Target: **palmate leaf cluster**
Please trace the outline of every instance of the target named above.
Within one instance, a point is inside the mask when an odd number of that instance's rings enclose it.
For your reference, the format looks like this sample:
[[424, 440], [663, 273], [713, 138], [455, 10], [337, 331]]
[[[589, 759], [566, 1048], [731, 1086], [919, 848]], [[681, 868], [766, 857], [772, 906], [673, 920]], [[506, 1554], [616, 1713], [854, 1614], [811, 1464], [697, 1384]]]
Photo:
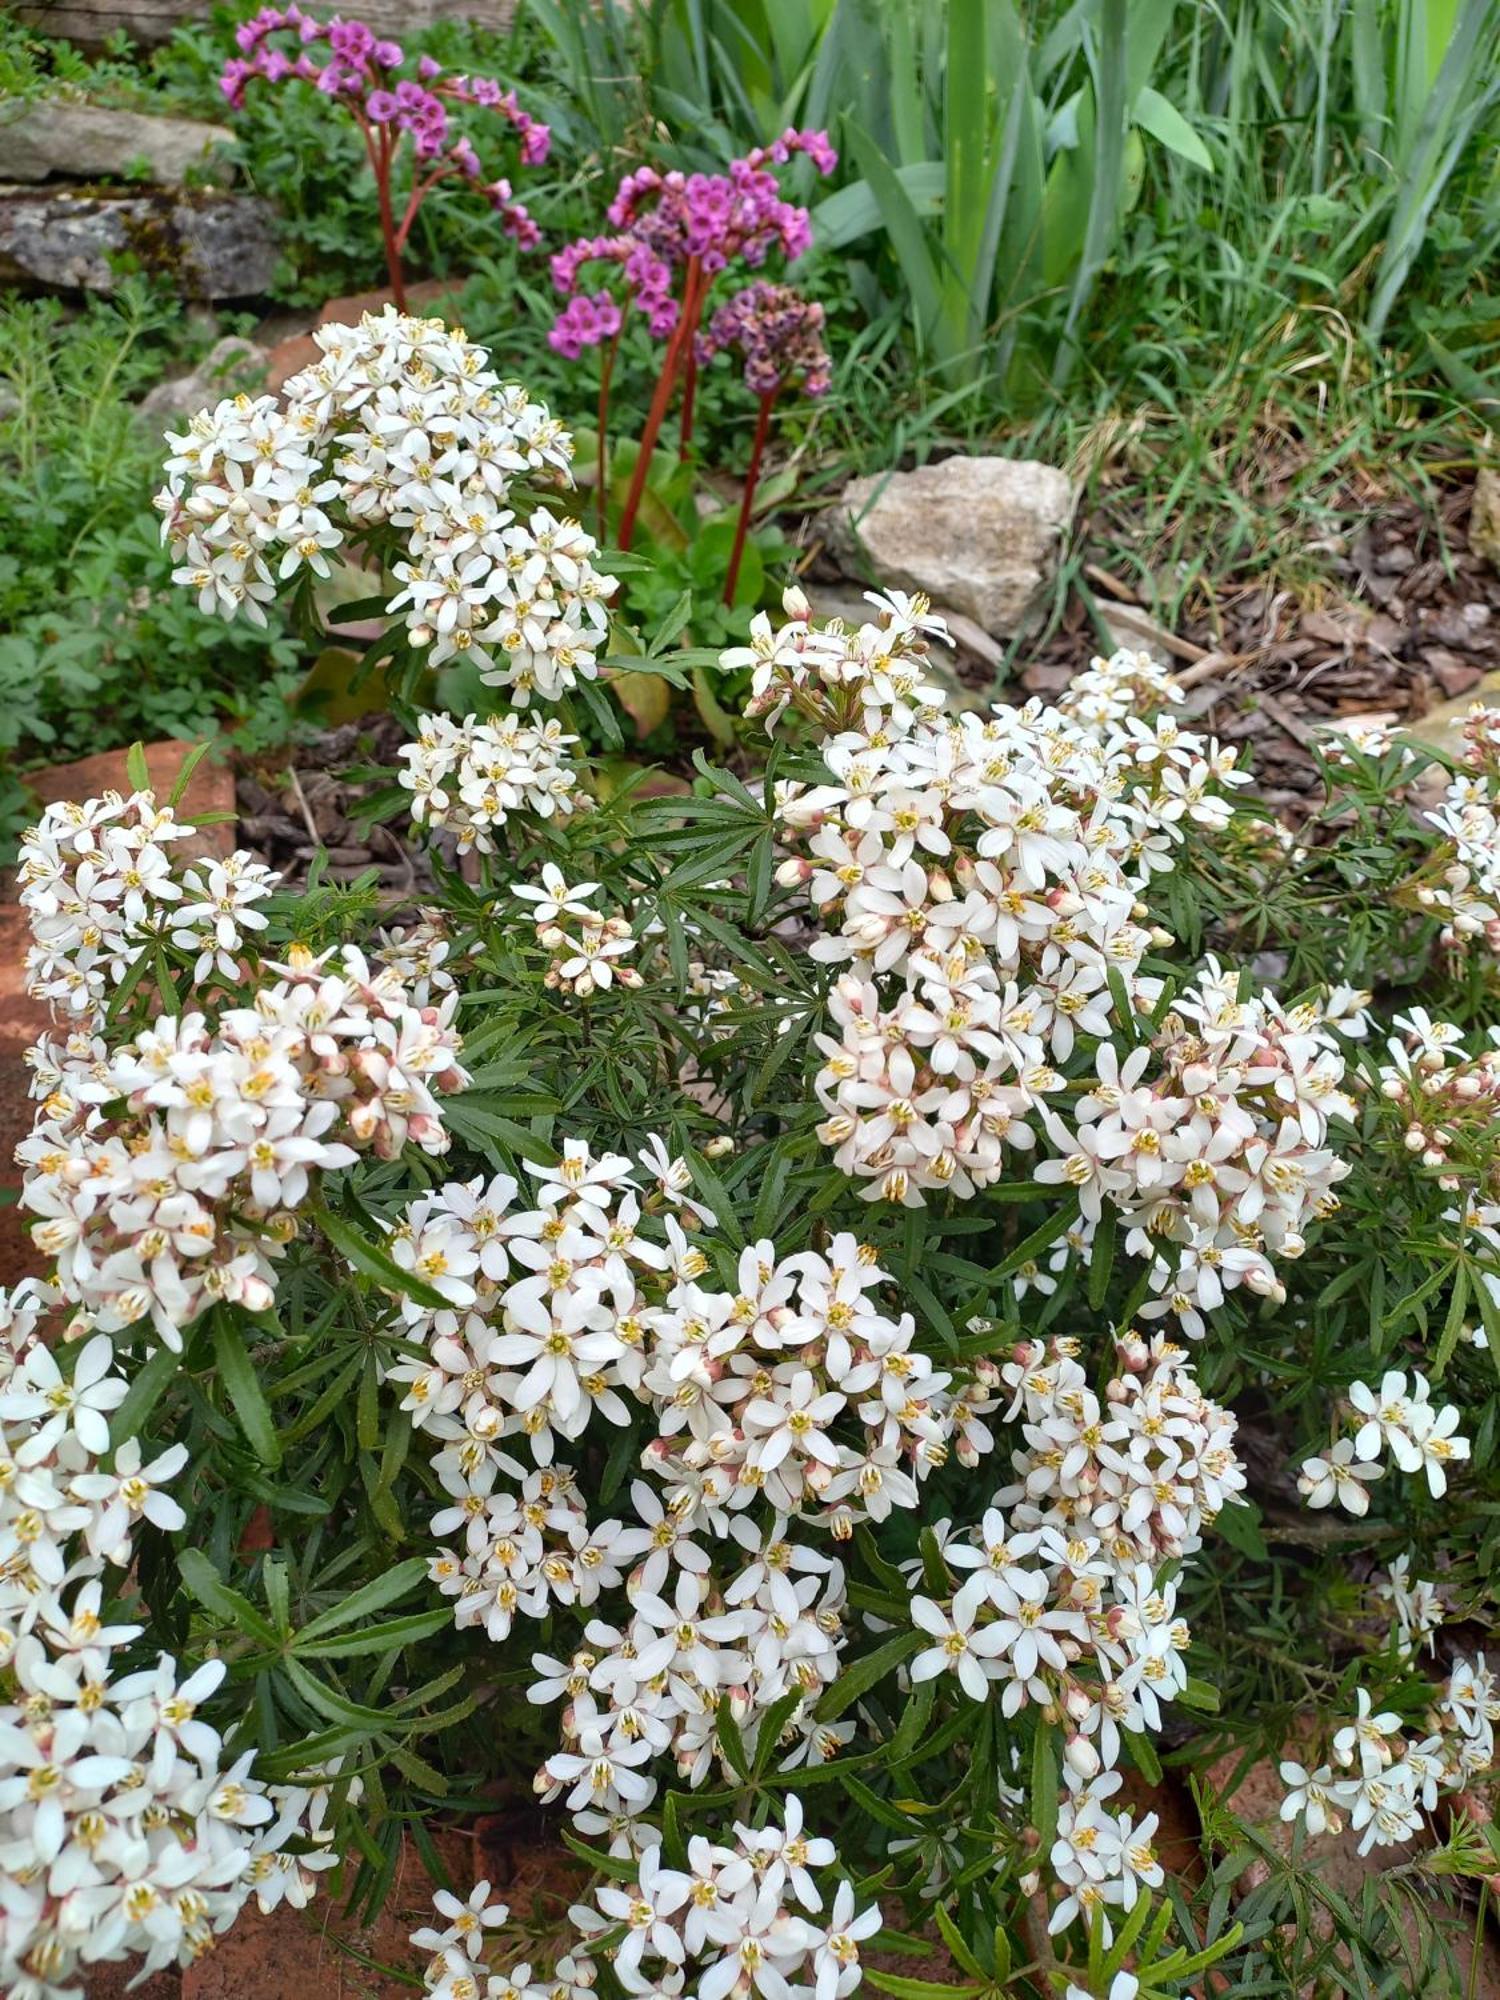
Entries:
[[[876, 1248], [934, 1356], [1006, 1356], [1018, 1338], [1065, 1332], [1097, 1358], [1144, 1301], [1140, 1267], [1104, 1228], [1090, 1270], [1067, 1265], [1052, 1292], [1017, 1295], [1016, 1276], [1044, 1264], [1076, 1213], [1076, 1197], [1018, 1175], [968, 1203], [938, 1196], [916, 1211], [865, 1203], [829, 1161], [808, 1084], [829, 972], [809, 959], [806, 906], [775, 879], [776, 835], [760, 782], [814, 773], [796, 735], [723, 768], [702, 757], [663, 786], [638, 770], [568, 823], [512, 820], [503, 853], [465, 869], [435, 858], [473, 1084], [445, 1107], [454, 1150], [440, 1162], [413, 1153], [328, 1177], [283, 1265], [272, 1312], [216, 1309], [188, 1330], [183, 1356], [147, 1359], [112, 1430], [189, 1445], [189, 1535], [144, 1534], [137, 1579], [153, 1645], [230, 1662], [221, 1706], [268, 1776], [288, 1779], [339, 1756], [364, 1793], [340, 1818], [347, 1895], [368, 1911], [383, 1901], [408, 1836], [439, 1866], [429, 1829], [523, 1797], [553, 1744], [551, 1717], [525, 1702], [532, 1651], [567, 1652], [575, 1633], [523, 1620], [505, 1647], [457, 1630], [425, 1579], [438, 1483], [385, 1371], [409, 1352], [393, 1299], [434, 1296], [389, 1256], [385, 1230], [423, 1187], [556, 1157], [565, 1136], [627, 1152], [660, 1131], [719, 1220], [702, 1241], [726, 1285], [741, 1246], [768, 1237], [786, 1254], [850, 1227]], [[975, 1520], [1004, 1470], [948, 1465], [925, 1486], [920, 1510], [858, 1531], [844, 1551], [860, 1633], [818, 1714], [860, 1718], [845, 1755], [808, 1771], [775, 1768], [769, 1728], [748, 1756], [726, 1703], [718, 1736], [734, 1785], [668, 1791], [659, 1805], [669, 1862], [692, 1835], [797, 1794], [912, 1951], [938, 1950], [931, 1977], [871, 1972], [889, 1992], [1049, 1993], [1059, 1964], [1098, 1993], [1128, 1964], [1148, 1994], [1192, 1992], [1210, 1962], [1227, 1992], [1380, 1991], [1418, 1971], [1444, 1992], [1466, 1880], [1493, 1870], [1488, 1834], [1459, 1818], [1443, 1842], [1355, 1896], [1330, 1885], [1300, 1834], [1290, 1855], [1235, 1816], [1234, 1785], [1260, 1758], [1277, 1758], [1307, 1712], [1343, 1713], [1374, 1661], [1396, 1683], [1403, 1672], [1371, 1607], [1369, 1576], [1401, 1549], [1445, 1584], [1456, 1626], [1487, 1629], [1497, 1540], [1493, 1464], [1500, 1326], [1484, 1260], [1443, 1220], [1451, 1199], [1391, 1136], [1371, 1093], [1338, 1143], [1354, 1170], [1278, 1304], [1233, 1292], [1193, 1357], [1205, 1390], [1239, 1414], [1252, 1503], [1219, 1518], [1210, 1559], [1182, 1564], [1177, 1582], [1193, 1632], [1192, 1677], [1165, 1736], [1125, 1739], [1141, 1784], [1187, 1779], [1202, 1809], [1202, 1857], [1175, 1855], [1164, 1892], [1140, 1900], [1114, 1939], [1042, 1954], [1031, 1897], [1057, 1822], [1062, 1736], [1054, 1716], [973, 1705], [949, 1679], [910, 1686], [902, 1669], [921, 1642], [907, 1620], [914, 1563], [934, 1596], [952, 1594], [937, 1523]], [[1175, 935], [1150, 968], [1175, 983], [1212, 950], [1290, 996], [1343, 976], [1374, 986], [1383, 1014], [1415, 1000], [1471, 1029], [1488, 1024], [1494, 976], [1450, 963], [1400, 887], [1432, 850], [1401, 759], [1351, 756], [1329, 769], [1329, 796], [1292, 855], [1268, 860], [1261, 809], [1242, 800], [1228, 835], [1191, 834], [1151, 913]], [[1411, 1481], [1367, 1522], [1306, 1512], [1293, 1485], [1299, 1459], [1326, 1443], [1329, 1411], [1351, 1379], [1417, 1360], [1464, 1411], [1473, 1467], [1440, 1504]], [[534, 881], [548, 859], [631, 915], [650, 970], [643, 984], [565, 1000], [542, 985], [547, 953], [503, 914], [512, 884]], [[275, 899], [266, 949], [368, 935], [374, 885], [331, 886], [315, 870], [307, 889]], [[639, 1423], [583, 1441], [576, 1472], [593, 1515], [620, 1508], [648, 1431]], [[122, 1006], [141, 1015], [188, 999], [188, 969], [165, 943]], [[659, 639], [613, 666], [684, 682], [704, 661]], [[618, 730], [605, 681], [564, 705], [564, 721], [598, 739]], [[698, 961], [733, 971], [739, 984], [712, 1014], [686, 999]], [[399, 637], [389, 647], [397, 712], [422, 680]], [[394, 785], [371, 792], [369, 811], [394, 816], [406, 798]], [[1026, 1793], [1024, 1821], [997, 1809], [1002, 1785]], [[1415, 1725], [1427, 1678], [1413, 1669], [1404, 1678]], [[558, 1832], [608, 1874], [622, 1865]], [[1350, 1059], [1373, 1074], [1380, 1039]]]

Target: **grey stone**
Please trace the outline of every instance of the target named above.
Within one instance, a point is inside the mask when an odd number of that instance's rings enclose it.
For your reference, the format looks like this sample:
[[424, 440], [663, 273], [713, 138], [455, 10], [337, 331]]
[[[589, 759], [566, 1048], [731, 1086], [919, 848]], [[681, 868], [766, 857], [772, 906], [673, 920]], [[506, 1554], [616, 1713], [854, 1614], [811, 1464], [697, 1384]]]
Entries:
[[108, 292], [115, 288], [119, 262], [170, 278], [184, 296], [215, 299], [257, 296], [267, 291], [278, 259], [271, 208], [258, 198], [241, 195], [82, 195], [0, 187], [0, 281], [48, 289]]
[[[122, 31], [134, 42], [152, 46], [168, 40], [180, 24], [204, 21], [209, 11], [203, 0], [46, 0], [17, 8], [20, 20], [49, 34], [95, 48]], [[508, 31], [516, 10], [516, 0], [365, 0], [358, 13], [380, 35], [402, 38], [444, 20], [469, 20], [498, 32]], [[332, 7], [317, 9], [320, 17], [335, 11]]]
[[879, 584], [920, 592], [970, 618], [990, 636], [1009, 636], [1021, 629], [1055, 566], [1076, 505], [1076, 487], [1064, 472], [1043, 463], [990, 456], [957, 456], [910, 471], [857, 479], [849, 482], [829, 518], [831, 538], [842, 556]]
[[231, 335], [220, 338], [191, 372], [159, 382], [139, 401], [142, 414], [167, 426], [190, 417], [235, 393], [245, 377], [265, 371], [266, 353], [251, 341]]
[[1491, 466], [1481, 466], [1476, 473], [1468, 535], [1470, 548], [1500, 569], [1500, 471]]
[[36, 184], [54, 176], [87, 180], [121, 178], [142, 162], [150, 168], [149, 180], [158, 185], [181, 186], [190, 169], [202, 165], [212, 148], [233, 139], [228, 128], [203, 122], [59, 100], [43, 100], [0, 112], [0, 180]]

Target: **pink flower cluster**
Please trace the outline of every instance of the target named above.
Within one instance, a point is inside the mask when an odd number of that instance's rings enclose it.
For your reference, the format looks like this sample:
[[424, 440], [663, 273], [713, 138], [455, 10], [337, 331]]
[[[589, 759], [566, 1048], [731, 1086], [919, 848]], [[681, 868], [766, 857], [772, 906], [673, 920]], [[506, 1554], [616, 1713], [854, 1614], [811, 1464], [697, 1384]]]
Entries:
[[823, 341], [824, 310], [820, 302], [807, 300], [794, 288], [756, 279], [717, 310], [697, 345], [698, 360], [704, 362], [733, 346], [742, 352], [746, 385], [758, 396], [771, 397], [800, 375], [803, 392], [812, 398], [826, 393], [830, 383], [830, 360]]
[[615, 337], [621, 312], [610, 292], [587, 294], [579, 291], [579, 274], [586, 265], [606, 263], [620, 267], [626, 302], [643, 312], [653, 337], [664, 338], [678, 325], [679, 303], [673, 295], [674, 272], [692, 264], [709, 280], [736, 258], [758, 268], [778, 245], [789, 262], [803, 254], [811, 243], [811, 219], [806, 209], [783, 199], [773, 169], [802, 153], [825, 175], [837, 165], [837, 155], [824, 132], [788, 129], [776, 142], [732, 162], [724, 174], [666, 172], [644, 165], [621, 180], [607, 217], [617, 234], [580, 239], [552, 257], [552, 278], [559, 294], [570, 301], [553, 328], [550, 345], [568, 358]]
[[[448, 73], [430, 56], [415, 62], [415, 76], [396, 76], [408, 59], [400, 43], [379, 37], [365, 22], [336, 16], [323, 23], [292, 2], [285, 9], [269, 5], [241, 25], [235, 36], [241, 54], [226, 63], [219, 85], [227, 101], [238, 110], [251, 80], [308, 82], [328, 97], [347, 103], [369, 141], [392, 147], [409, 134], [418, 161], [437, 168], [427, 182], [453, 172], [474, 183], [524, 248], [540, 241], [540, 231], [503, 176], [486, 183], [478, 156], [470, 140], [451, 131], [450, 103], [494, 111], [510, 123], [519, 135], [521, 163], [532, 166], [546, 160], [550, 145], [549, 127], [532, 118], [495, 79]], [[295, 39], [295, 55], [273, 41], [279, 35]], [[325, 43], [328, 58], [321, 62], [309, 50]]]

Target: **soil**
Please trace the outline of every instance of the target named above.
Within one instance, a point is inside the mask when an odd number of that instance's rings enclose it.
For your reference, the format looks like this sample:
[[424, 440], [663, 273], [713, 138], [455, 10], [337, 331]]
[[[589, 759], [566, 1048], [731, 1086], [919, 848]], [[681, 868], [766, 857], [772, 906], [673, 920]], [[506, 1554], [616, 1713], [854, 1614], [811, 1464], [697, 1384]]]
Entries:
[[378, 786], [346, 775], [353, 768], [394, 765], [406, 732], [389, 716], [372, 717], [320, 732], [238, 773], [236, 784], [240, 844], [280, 871], [290, 886], [302, 883], [318, 851], [327, 852], [327, 880], [346, 884], [374, 870], [383, 896], [395, 903], [418, 902], [435, 887], [431, 864], [422, 845], [409, 845], [384, 825], [362, 825], [353, 817], [359, 802]]
[[[1174, 666], [1191, 689], [1186, 711], [1199, 726], [1248, 749], [1265, 803], [1295, 819], [1323, 792], [1311, 748], [1321, 733], [1357, 717], [1413, 725], [1447, 702], [1467, 699], [1500, 664], [1500, 569], [1469, 542], [1473, 489], [1467, 484], [1441, 490], [1436, 506], [1425, 511], [1408, 499], [1392, 499], [1321, 550], [1322, 588], [1301, 596], [1257, 583], [1225, 586], [1170, 633], [1163, 630], [1127, 584], [1094, 564], [1085, 565], [1085, 580], [1117, 643], [1145, 645]], [[1020, 677], [1019, 692], [1054, 697], [1101, 647], [1100, 635], [1081, 594], [1073, 593], [1059, 627], [1041, 644]], [[1129, 540], [1130, 523], [1115, 516], [1081, 523], [1084, 551], [1104, 540]]]

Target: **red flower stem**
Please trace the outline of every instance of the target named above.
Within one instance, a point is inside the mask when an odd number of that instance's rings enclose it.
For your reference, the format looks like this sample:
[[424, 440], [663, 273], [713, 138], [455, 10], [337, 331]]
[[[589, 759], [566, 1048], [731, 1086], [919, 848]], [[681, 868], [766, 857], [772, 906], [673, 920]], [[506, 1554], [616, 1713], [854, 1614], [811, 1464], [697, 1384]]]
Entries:
[[602, 545], [607, 539], [608, 425], [609, 395], [613, 367], [623, 328], [623, 318], [621, 326], [601, 354], [597, 425], [597, 507], [598, 539]]
[[750, 461], [746, 476], [723, 599], [726, 606], [733, 606], [740, 567], [750, 522], [776, 390], [761, 395]]
[[433, 187], [452, 170], [445, 161], [424, 181], [415, 183], [401, 223], [396, 233], [395, 240], [398, 251], [404, 249], [421, 204]]
[[682, 407], [679, 447], [679, 459], [687, 459], [693, 427], [698, 368], [695, 325], [693, 336], [689, 343], [687, 366]]
[[406, 312], [407, 306], [399, 243], [396, 232], [390, 189], [390, 174], [392, 154], [388, 132], [382, 129], [378, 149], [371, 128], [363, 118], [357, 118], [364, 136], [376, 184], [383, 239], [392, 294], [395, 303], [401, 312]]
[[659, 377], [640, 440], [638, 454], [620, 523], [619, 545], [623, 551], [630, 549], [649, 466], [679, 372], [685, 337], [690, 340], [690, 328], [695, 324], [699, 289], [698, 260], [694, 258], [689, 260], [677, 324], [669, 341]]

